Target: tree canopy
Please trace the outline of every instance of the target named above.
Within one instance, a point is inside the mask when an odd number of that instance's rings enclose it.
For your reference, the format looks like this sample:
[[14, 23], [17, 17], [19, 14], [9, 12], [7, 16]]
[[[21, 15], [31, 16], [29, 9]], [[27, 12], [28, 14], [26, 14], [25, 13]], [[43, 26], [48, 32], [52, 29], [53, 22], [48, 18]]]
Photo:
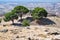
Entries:
[[23, 14], [25, 14], [29, 12], [28, 8], [27, 8], [23, 6], [16, 6], [13, 11], [18, 14], [19, 17], [20, 15], [22, 21], [22, 19]]
[[21, 12], [25, 13], [28, 13], [29, 11], [26, 7], [22, 6], [16, 6], [14, 9], [16, 13], [23, 13]]
[[34, 19], [39, 19], [45, 17], [47, 17], [47, 13], [48, 14], [46, 10], [43, 8], [36, 7], [33, 11], [32, 14], [31, 14]]
[[9, 12], [4, 15], [5, 16], [4, 21], [8, 22], [6, 21], [12, 21], [14, 24], [14, 19], [18, 19], [18, 15], [16, 13], [12, 12]]

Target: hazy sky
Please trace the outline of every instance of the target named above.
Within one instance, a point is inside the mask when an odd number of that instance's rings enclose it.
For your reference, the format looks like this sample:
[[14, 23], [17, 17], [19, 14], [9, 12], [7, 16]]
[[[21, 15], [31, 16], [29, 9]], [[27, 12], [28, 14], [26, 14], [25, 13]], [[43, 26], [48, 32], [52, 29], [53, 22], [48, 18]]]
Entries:
[[11, 1], [20, 2], [18, 1], [22, 2], [20, 1], [27, 2], [60, 2], [60, 0], [0, 0], [0, 1], [4, 2], [3, 1], [9, 2], [7, 1]]

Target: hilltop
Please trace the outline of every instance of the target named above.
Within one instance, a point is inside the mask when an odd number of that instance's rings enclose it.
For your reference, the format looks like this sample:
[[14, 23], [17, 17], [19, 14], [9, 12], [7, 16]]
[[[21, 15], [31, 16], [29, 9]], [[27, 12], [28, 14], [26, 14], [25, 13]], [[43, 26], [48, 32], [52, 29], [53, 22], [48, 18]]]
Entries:
[[[45, 25], [41, 24], [40, 25], [34, 23], [35, 22], [31, 22], [33, 23], [35, 24], [30, 25], [32, 26], [23, 27], [15, 25], [11, 25], [11, 20], [10, 22], [6, 22], [2, 21], [2, 23], [0, 25], [0, 40], [30, 40], [28, 39], [35, 40], [60, 40], [60, 18], [56, 17], [46, 17], [49, 19], [47, 20], [51, 22], [48, 24], [47, 25], [48, 22], [47, 21], [42, 23], [45, 23]], [[16, 19], [15, 22], [16, 23], [17, 23]]]

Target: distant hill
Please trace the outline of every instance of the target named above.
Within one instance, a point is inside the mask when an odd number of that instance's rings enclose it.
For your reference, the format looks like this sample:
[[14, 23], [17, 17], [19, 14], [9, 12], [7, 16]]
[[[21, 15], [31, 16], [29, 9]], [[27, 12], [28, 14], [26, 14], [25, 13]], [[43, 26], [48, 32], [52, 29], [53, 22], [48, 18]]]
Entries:
[[20, 2], [22, 3], [18, 2], [1, 2], [0, 5], [0, 16], [2, 14], [6, 14], [4, 13], [11, 11], [15, 6], [22, 5], [28, 7], [30, 10], [36, 7], [41, 7], [45, 8], [48, 12], [48, 13], [52, 14], [56, 15], [54, 14], [60, 15], [60, 3], [50, 3], [38, 2], [24, 2], [26, 3]]

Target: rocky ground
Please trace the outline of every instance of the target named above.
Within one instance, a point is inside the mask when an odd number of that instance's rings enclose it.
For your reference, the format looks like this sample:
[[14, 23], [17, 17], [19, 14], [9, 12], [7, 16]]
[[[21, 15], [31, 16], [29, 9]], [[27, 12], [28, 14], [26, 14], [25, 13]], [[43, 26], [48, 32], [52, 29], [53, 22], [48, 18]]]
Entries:
[[[43, 24], [45, 25], [40, 24], [41, 25], [33, 25], [25, 27], [18, 26], [12, 25], [8, 25], [12, 22], [2, 22], [0, 25], [0, 40], [60, 40], [60, 18], [56, 17], [46, 17], [48, 18], [51, 23], [47, 24], [49, 22], [47, 22], [48, 20], [42, 20], [45, 22]], [[52, 21], [50, 21], [50, 20], [51, 20]], [[15, 22], [16, 22], [16, 21], [15, 20]], [[46, 24], [45, 24], [45, 23], [46, 23]]]

